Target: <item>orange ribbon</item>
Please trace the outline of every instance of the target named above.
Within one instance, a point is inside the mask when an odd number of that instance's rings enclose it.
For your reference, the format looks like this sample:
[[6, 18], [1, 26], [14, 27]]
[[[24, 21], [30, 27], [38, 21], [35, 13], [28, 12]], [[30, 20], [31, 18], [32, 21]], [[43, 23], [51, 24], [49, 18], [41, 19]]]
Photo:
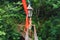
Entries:
[[22, 0], [23, 7], [26, 14], [26, 22], [25, 26], [25, 30], [26, 32], [29, 26], [29, 21], [28, 16], [28, 12], [26, 0]]

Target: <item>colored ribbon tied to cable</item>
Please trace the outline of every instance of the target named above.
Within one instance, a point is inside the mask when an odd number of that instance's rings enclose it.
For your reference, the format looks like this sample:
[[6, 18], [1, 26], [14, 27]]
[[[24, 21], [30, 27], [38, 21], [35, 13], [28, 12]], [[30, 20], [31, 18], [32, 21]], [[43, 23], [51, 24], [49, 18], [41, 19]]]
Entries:
[[28, 14], [28, 12], [26, 0], [22, 0], [23, 7], [26, 14], [26, 22], [25, 27], [25, 31], [28, 29], [29, 25]]

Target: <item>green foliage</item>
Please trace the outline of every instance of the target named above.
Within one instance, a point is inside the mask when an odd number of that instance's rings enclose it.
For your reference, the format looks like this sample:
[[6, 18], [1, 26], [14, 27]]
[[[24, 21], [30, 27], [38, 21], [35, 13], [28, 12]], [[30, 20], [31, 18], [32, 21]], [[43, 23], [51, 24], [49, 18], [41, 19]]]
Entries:
[[[31, 2], [31, 4], [34, 10], [33, 12], [32, 23], [36, 25], [38, 37], [39, 40], [60, 40], [60, 0], [30, 0]], [[18, 30], [17, 31], [18, 24], [23, 23], [25, 23], [25, 16], [26, 16], [22, 7], [22, 5], [21, 0], [0, 0], [0, 40], [19, 40], [21, 35], [21, 34], [17, 32]]]
[[6, 35], [6, 33], [2, 31], [0, 31], [0, 35]]
[[[1, 2], [2, 4], [2, 0], [1, 0], [0, 3], [0, 40], [10, 40], [8, 39], [12, 40], [16, 40], [20, 39], [20, 35], [17, 31], [16, 29], [17, 29], [19, 23], [23, 22], [24, 19], [25, 21], [25, 16], [24, 16], [23, 12], [19, 11], [22, 10], [22, 7], [19, 7], [22, 5], [21, 1], [15, 2], [11, 2], [8, 0], [3, 0], [4, 1], [2, 5]], [[24, 18], [22, 18], [23, 16]]]

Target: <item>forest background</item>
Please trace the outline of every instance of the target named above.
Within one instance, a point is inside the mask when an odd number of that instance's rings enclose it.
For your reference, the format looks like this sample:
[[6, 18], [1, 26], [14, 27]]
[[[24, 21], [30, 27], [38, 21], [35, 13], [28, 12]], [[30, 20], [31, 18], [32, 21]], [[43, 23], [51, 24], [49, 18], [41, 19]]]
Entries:
[[[36, 25], [37, 32], [38, 38], [40, 40], [60, 40], [60, 0], [30, 0], [31, 2], [31, 6], [32, 6], [34, 10], [33, 9], [32, 23]], [[26, 17], [22, 4], [21, 0], [0, 0], [0, 40], [19, 40], [21, 35], [18, 31], [17, 29], [18, 25], [18, 24], [25, 23], [25, 17]], [[26, 0], [26, 1], [27, 1], [28, 0]], [[27, 2], [27, 4], [28, 4], [28, 3]]]

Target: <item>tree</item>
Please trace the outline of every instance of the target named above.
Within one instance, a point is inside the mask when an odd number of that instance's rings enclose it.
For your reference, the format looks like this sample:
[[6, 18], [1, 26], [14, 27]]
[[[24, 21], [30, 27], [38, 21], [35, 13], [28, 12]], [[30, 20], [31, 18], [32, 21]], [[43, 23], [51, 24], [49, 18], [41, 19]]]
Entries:
[[[37, 32], [39, 40], [60, 40], [60, 20], [59, 22], [60, 18], [60, 10], [59, 12], [60, 8], [60, 0], [30, 0], [31, 2], [31, 6], [32, 6], [34, 10], [33, 11], [32, 23], [36, 25]], [[18, 24], [25, 23], [25, 16], [26, 16], [22, 6], [22, 4], [21, 0], [0, 0], [0, 40], [19, 40], [21, 35], [18, 31], [17, 33], [18, 29], [17, 31]], [[28, 3], [28, 2], [27, 1], [27, 3]], [[37, 21], [37, 22], [36, 23], [36, 21]]]

